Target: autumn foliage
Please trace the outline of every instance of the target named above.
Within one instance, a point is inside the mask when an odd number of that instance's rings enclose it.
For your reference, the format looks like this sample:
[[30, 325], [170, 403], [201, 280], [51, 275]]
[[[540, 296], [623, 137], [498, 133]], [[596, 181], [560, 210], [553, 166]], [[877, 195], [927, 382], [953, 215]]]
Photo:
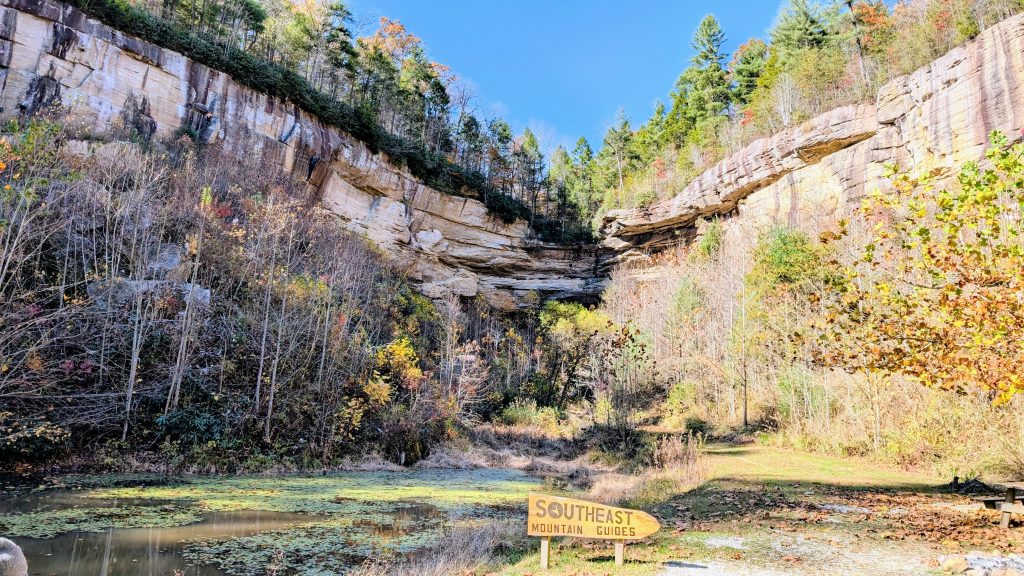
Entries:
[[886, 375], [901, 374], [930, 386], [960, 391], [978, 387], [991, 392], [995, 401], [1003, 402], [1024, 389], [1024, 379], [1020, 370], [1024, 352], [1024, 252], [1021, 217], [1024, 204], [1024, 143], [1009, 144], [1005, 136], [995, 133], [983, 167], [971, 162], [963, 166], [955, 186], [938, 186], [933, 178], [894, 173], [891, 192], [874, 194], [865, 200], [861, 212], [870, 229], [869, 240], [845, 268], [836, 299], [830, 301], [821, 336], [820, 360], [829, 365]]

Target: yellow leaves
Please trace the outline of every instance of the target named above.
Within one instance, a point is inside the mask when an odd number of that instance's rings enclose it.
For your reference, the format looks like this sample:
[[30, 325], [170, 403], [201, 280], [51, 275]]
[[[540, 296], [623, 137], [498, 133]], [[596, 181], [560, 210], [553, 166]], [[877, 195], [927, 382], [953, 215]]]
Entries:
[[42, 359], [38, 352], [33, 350], [26, 355], [25, 365], [28, 369], [34, 372], [38, 372], [43, 371], [45, 367]]
[[[831, 348], [820, 355], [845, 368], [864, 368], [901, 373], [927, 385], [960, 390], [970, 387], [992, 390], [1002, 403], [1024, 388], [1018, 368], [1024, 356], [1024, 255], [1019, 234], [1004, 233], [1006, 223], [1024, 220], [1020, 200], [1005, 193], [1024, 178], [1024, 165], [1006, 162], [982, 175], [976, 166], [965, 166], [960, 176], [961, 190], [935, 192], [928, 179], [914, 179], [898, 173], [892, 182], [899, 195], [872, 194], [863, 201], [869, 236], [859, 257], [839, 276], [841, 296], [833, 297], [826, 320], [831, 337], [821, 339]], [[880, 210], [892, 207], [890, 215]]]
[[423, 378], [423, 373], [419, 366], [419, 359], [410, 339], [406, 337], [402, 337], [393, 341], [376, 352], [376, 365], [383, 378], [402, 383], [409, 387], [415, 387]]
[[204, 210], [209, 210], [213, 204], [213, 200], [214, 201], [211, 187], [207, 186], [202, 189], [200, 196], [200, 208]]
[[390, 402], [392, 394], [391, 386], [383, 379], [379, 373], [375, 371], [369, 381], [363, 387], [363, 391], [369, 402], [373, 405], [380, 407], [384, 406]]
[[342, 436], [351, 439], [354, 437], [354, 433], [360, 428], [366, 409], [365, 401], [357, 398], [351, 398], [346, 402], [342, 403], [342, 407], [335, 412], [337, 427], [337, 432]]

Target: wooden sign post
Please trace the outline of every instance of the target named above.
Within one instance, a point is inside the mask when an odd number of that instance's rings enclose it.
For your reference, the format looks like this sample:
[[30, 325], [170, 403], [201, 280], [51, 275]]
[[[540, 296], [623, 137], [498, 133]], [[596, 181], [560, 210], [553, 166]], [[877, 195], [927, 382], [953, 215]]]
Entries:
[[528, 535], [541, 537], [541, 568], [548, 569], [550, 553], [550, 538], [560, 536], [614, 540], [615, 565], [623, 566], [625, 541], [642, 539], [656, 532], [660, 527], [657, 519], [642, 511], [618, 508], [581, 500], [531, 493], [528, 497]]

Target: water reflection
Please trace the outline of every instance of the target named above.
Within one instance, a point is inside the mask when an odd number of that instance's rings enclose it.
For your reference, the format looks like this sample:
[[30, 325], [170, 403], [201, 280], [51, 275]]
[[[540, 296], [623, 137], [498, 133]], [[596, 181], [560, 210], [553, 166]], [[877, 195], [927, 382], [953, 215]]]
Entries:
[[201, 523], [178, 527], [164, 528], [112, 529], [104, 533], [69, 533], [50, 539], [20, 538], [16, 540], [28, 559], [30, 576], [155, 576], [174, 575], [176, 570], [186, 576], [222, 576], [224, 572], [212, 567], [188, 567], [181, 555], [186, 540], [238, 537], [265, 531], [281, 529], [309, 522], [311, 517], [300, 514], [272, 512], [242, 511], [205, 514]]

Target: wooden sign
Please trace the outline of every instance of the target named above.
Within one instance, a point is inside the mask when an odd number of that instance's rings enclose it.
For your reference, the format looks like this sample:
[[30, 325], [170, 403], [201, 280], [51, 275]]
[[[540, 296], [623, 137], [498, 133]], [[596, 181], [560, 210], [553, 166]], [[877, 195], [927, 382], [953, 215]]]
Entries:
[[551, 537], [565, 536], [583, 538], [615, 540], [615, 555], [616, 565], [623, 565], [624, 541], [641, 539], [655, 533], [661, 527], [656, 518], [642, 511], [624, 509], [576, 499], [530, 493], [528, 497], [528, 535], [541, 537], [541, 565], [547, 569]]

